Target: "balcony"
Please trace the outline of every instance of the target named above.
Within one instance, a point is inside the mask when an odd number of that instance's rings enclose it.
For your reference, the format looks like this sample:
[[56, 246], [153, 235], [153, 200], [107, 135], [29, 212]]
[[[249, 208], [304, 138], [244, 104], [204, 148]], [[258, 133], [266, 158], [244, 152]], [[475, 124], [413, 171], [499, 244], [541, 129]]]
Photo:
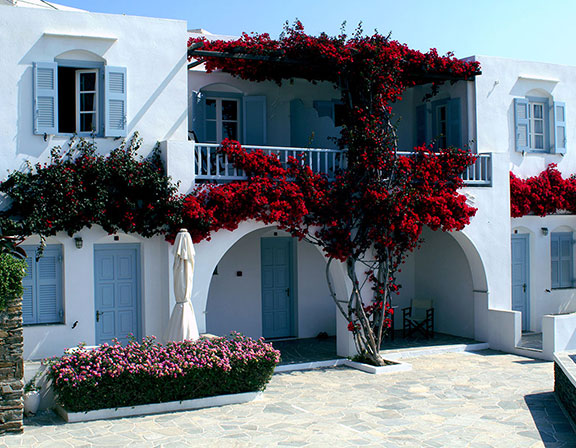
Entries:
[[[284, 147], [256, 146], [244, 145], [244, 148], [250, 151], [258, 149], [269, 155], [274, 153], [278, 155], [282, 163], [286, 163], [289, 157], [301, 158], [303, 162], [311, 168], [313, 172], [319, 172], [326, 173], [329, 179], [333, 179], [337, 171], [346, 167], [347, 160], [345, 151], [337, 149], [304, 148]], [[245, 180], [248, 178], [243, 171], [236, 168], [228, 159], [227, 155], [217, 153], [220, 144], [194, 143], [194, 172], [196, 181], [223, 182]], [[492, 186], [492, 158], [490, 153], [485, 154], [479, 154], [475, 164], [467, 168], [462, 177], [465, 182], [466, 186]], [[398, 152], [399, 155], [409, 156], [411, 152]]]

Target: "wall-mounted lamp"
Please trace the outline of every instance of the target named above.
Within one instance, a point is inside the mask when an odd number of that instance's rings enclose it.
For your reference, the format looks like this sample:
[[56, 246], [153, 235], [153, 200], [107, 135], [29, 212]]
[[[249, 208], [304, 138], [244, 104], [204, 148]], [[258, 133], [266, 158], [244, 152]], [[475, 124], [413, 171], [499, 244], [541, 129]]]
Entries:
[[81, 249], [83, 246], [83, 239], [80, 237], [75, 237], [74, 239], [76, 248], [79, 249]]
[[548, 229], [547, 227], [543, 227], [542, 226], [541, 231], [544, 236], [547, 236], [548, 234]]

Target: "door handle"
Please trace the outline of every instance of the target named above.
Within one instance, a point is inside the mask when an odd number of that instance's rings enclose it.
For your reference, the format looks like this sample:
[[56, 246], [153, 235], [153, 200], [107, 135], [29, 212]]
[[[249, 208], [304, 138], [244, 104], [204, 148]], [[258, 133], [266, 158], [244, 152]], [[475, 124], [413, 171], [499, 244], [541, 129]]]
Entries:
[[286, 288], [286, 292], [287, 296], [290, 296], [290, 288]]
[[103, 313], [99, 313], [101, 312], [97, 310], [96, 313], [96, 322], [99, 322], [100, 318], [100, 315]]
[[525, 282], [523, 285], [523, 292], [526, 292], [527, 286]]

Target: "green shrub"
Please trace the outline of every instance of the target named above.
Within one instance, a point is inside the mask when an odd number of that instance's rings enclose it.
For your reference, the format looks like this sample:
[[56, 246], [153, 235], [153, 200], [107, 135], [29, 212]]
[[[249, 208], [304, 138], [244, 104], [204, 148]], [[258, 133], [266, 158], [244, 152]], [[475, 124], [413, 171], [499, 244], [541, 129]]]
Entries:
[[22, 281], [25, 275], [26, 268], [27, 266], [25, 261], [17, 259], [10, 255], [6, 254], [0, 254], [0, 311], [5, 309], [9, 301], [21, 297], [23, 292]]
[[166, 345], [155, 344], [151, 338], [145, 339], [142, 343], [130, 342], [124, 347], [118, 342], [112, 345], [105, 344], [94, 350], [79, 350], [52, 362], [49, 372], [58, 401], [66, 410], [74, 412], [85, 412], [89, 410], [193, 399], [216, 395], [231, 394], [264, 390], [279, 360], [280, 353], [262, 340], [255, 340], [233, 333], [230, 338], [202, 339], [195, 341], [173, 342]]

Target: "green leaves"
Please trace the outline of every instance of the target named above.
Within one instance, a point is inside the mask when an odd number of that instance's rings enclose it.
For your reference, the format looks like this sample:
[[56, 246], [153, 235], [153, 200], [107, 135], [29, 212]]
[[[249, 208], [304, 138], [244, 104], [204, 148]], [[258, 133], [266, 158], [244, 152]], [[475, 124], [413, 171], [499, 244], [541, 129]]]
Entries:
[[72, 236], [83, 228], [97, 224], [110, 234], [119, 231], [139, 234], [146, 237], [162, 234], [175, 227], [180, 215], [181, 201], [176, 195], [176, 186], [166, 174], [157, 148], [146, 158], [137, 155], [142, 143], [136, 133], [128, 142], [124, 142], [107, 156], [98, 155], [95, 143], [82, 139], [72, 139], [65, 150], [59, 147], [52, 148], [50, 164], [37, 164], [27, 172], [14, 171], [0, 188], [12, 201], [10, 208], [0, 214], [0, 224], [10, 225], [16, 233], [25, 236], [38, 234], [44, 237], [63, 231]]
[[0, 311], [4, 309], [9, 301], [16, 299], [21, 297], [23, 292], [22, 281], [25, 275], [27, 265], [24, 260], [14, 258], [11, 254], [1, 253], [0, 256]]

